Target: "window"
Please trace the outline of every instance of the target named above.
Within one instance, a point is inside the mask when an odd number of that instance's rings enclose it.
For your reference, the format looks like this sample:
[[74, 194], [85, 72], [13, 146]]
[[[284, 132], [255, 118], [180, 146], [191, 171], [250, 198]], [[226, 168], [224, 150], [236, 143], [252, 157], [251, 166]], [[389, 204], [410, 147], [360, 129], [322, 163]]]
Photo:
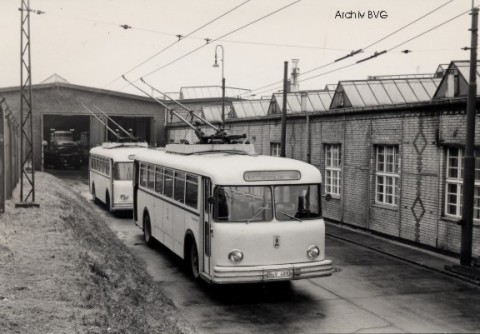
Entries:
[[215, 193], [216, 200], [214, 214], [215, 220], [220, 221], [252, 222], [265, 221], [269, 221], [273, 219], [272, 200], [272, 192], [270, 187], [266, 186], [233, 186], [231, 187], [217, 187]]
[[[463, 188], [463, 182], [464, 168], [463, 164], [464, 156], [464, 150], [461, 148], [448, 148], [447, 151], [446, 174], [445, 197], [445, 215], [457, 218], [460, 218], [462, 214]], [[475, 178], [474, 201], [474, 219], [480, 220], [480, 149], [475, 151], [476, 160], [475, 158]]]
[[162, 194], [163, 190], [163, 169], [164, 168], [156, 166], [155, 179], [155, 192]]
[[154, 190], [155, 171], [155, 167], [152, 165], [148, 165], [148, 169], [147, 186], [148, 189]]
[[187, 173], [186, 180], [186, 189], [185, 200], [185, 204], [193, 208], [197, 209], [198, 197], [198, 177], [193, 175], [188, 175]]
[[332, 195], [340, 196], [341, 182], [341, 169], [340, 144], [326, 144], [325, 147], [325, 193], [328, 193]]
[[176, 171], [175, 174], [174, 195], [174, 199], [182, 203], [184, 203], [185, 197], [185, 173], [183, 172]]
[[145, 187], [146, 187], [147, 181], [147, 174], [146, 165], [142, 164], [140, 166], [140, 186]]
[[399, 149], [398, 145], [384, 145], [376, 147], [376, 173], [375, 196], [375, 203], [393, 206], [397, 206], [399, 202], [399, 187], [400, 183], [399, 166]]
[[271, 143], [270, 146], [270, 155], [273, 156], [279, 157], [280, 156], [281, 148], [281, 144], [279, 143]]
[[115, 164], [115, 180], [131, 180], [133, 179], [132, 174], [133, 176], [133, 162], [120, 162]]
[[167, 169], [165, 169], [164, 180], [164, 195], [168, 197], [173, 197], [173, 170]]
[[280, 221], [311, 219], [316, 219], [320, 218], [319, 189], [319, 185], [288, 185], [284, 186], [275, 186], [275, 216]]

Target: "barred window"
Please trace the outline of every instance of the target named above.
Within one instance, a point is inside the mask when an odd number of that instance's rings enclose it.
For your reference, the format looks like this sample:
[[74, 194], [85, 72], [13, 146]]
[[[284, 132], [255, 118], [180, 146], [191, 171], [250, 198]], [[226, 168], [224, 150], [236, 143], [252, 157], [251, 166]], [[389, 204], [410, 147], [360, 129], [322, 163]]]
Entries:
[[341, 186], [341, 155], [340, 144], [326, 144], [325, 147], [325, 193], [328, 193], [332, 195], [340, 196]]
[[[445, 215], [457, 218], [460, 218], [462, 214], [463, 190], [463, 186], [464, 168], [463, 164], [464, 156], [464, 150], [461, 148], [448, 148], [446, 151], [447, 162], [446, 160], [446, 173], [445, 196]], [[480, 220], [480, 150], [475, 150], [475, 178], [474, 201], [474, 220]]]
[[399, 190], [400, 186], [399, 161], [400, 160], [399, 153], [399, 145], [380, 145], [376, 147], [376, 172], [375, 195], [375, 203], [393, 206], [397, 206], [399, 203]]

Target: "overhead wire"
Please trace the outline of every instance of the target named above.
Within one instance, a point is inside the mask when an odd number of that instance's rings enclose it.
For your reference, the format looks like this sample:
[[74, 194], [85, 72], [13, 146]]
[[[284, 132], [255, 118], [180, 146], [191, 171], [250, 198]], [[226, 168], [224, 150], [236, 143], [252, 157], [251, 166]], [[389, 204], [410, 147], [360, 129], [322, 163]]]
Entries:
[[146, 77], [152, 74], [157, 72], [162, 69], [167, 67], [188, 56], [194, 53], [208, 45], [234, 33], [239, 31], [258, 22], [271, 16], [297, 3], [303, 0], [297, 0], [284, 6], [259, 18], [252, 21], [233, 30], [223, 35], [212, 40], [208, 43], [202, 45], [177, 58], [162, 66], [157, 68], [141, 77]]
[[[378, 53], [377, 55], [379, 55], [384, 54], [397, 48], [409, 42], [430, 32], [466, 14], [471, 11], [470, 9], [468, 10], [463, 12], [437, 25], [418, 34], [413, 37], [406, 40], [386, 50]], [[356, 62], [348, 65], [328, 72], [323, 73], [303, 79], [298, 81], [299, 82], [303, 82], [317, 77], [337, 71], [355, 65], [356, 65], [360, 62]], [[479, 6], [475, 6], [475, 9], [476, 8], [480, 7], [480, 4]], [[371, 58], [367, 58], [368, 60]]]
[[[339, 59], [311, 69], [299, 74], [299, 78], [304, 75], [326, 67], [332, 65], [340, 60], [343, 60], [347, 58], [360, 53], [364, 50], [369, 48], [394, 35], [406, 28], [439, 10], [453, 1], [454, 0], [450, 0], [435, 8], [416, 19], [397, 29], [376, 41], [364, 47], [352, 52], [348, 55]], [[282, 82], [282, 80], [270, 84], [262, 86], [253, 90], [250, 92], [254, 92], [269, 87], [276, 85]], [[245, 93], [244, 93], [240, 95], [245, 95]]]

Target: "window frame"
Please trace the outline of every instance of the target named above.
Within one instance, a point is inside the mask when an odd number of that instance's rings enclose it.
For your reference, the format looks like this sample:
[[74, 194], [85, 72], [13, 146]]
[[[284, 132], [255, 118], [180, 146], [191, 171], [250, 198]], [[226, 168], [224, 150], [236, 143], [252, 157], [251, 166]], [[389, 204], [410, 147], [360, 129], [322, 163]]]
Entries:
[[[448, 218], [459, 219], [462, 217], [463, 201], [464, 162], [465, 149], [462, 147], [447, 147], [446, 150], [445, 174], [443, 215]], [[476, 190], [480, 189], [480, 179], [475, 178], [474, 183], [474, 195], [473, 210], [474, 222], [479, 223], [480, 221], [480, 206], [475, 206], [476, 200], [475, 198], [480, 196], [476, 196]], [[455, 149], [459, 151], [456, 157], [457, 161], [457, 166], [455, 167], [450, 166], [451, 151]], [[455, 193], [456, 199], [455, 203], [449, 202], [449, 195], [454, 194], [449, 191], [449, 185], [453, 185], [457, 188]], [[477, 168], [477, 162], [480, 161], [480, 149], [475, 149], [475, 174], [480, 173], [480, 168]], [[450, 177], [450, 169], [456, 169], [457, 173], [456, 177]], [[455, 214], [449, 213], [449, 208], [452, 204], [455, 208]]]
[[[325, 169], [324, 194], [329, 194], [335, 198], [341, 198], [342, 178], [342, 169], [341, 148], [341, 144], [328, 144], [328, 143], [324, 145], [324, 156], [325, 160], [324, 165]], [[334, 157], [334, 152], [333, 148], [336, 148], [338, 153], [336, 161], [336, 168], [333, 163]], [[335, 178], [337, 182], [336, 188], [331, 181], [333, 180], [333, 175], [336, 175]], [[335, 187], [337, 191], [332, 191]], [[330, 160], [330, 165], [328, 164]]]
[[[400, 148], [398, 144], [380, 144], [375, 146], [375, 193], [374, 204], [395, 208], [399, 208], [400, 196], [401, 177], [400, 172], [401, 161], [400, 152]], [[388, 172], [388, 155], [387, 148], [394, 148], [391, 155], [393, 160], [392, 166], [393, 170]], [[379, 179], [383, 180], [381, 185], [383, 188], [383, 192], [379, 192]], [[383, 151], [383, 158], [381, 163], [379, 157], [381, 148]], [[390, 195], [387, 191], [387, 187], [391, 187], [393, 189]], [[392, 204], [387, 201], [388, 197], [392, 197]], [[388, 184], [388, 180], [392, 180], [391, 185]], [[380, 164], [383, 166], [380, 168]], [[382, 197], [380, 200], [380, 194]]]

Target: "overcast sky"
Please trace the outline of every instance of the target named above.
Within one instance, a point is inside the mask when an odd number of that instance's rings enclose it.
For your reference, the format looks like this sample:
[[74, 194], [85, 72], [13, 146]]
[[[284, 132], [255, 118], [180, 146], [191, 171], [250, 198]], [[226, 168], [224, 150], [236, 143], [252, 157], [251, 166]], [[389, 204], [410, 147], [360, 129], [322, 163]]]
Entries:
[[[300, 73], [326, 64], [355, 50], [369, 45], [448, 1], [444, 0], [303, 0], [246, 28], [211, 43], [188, 56], [145, 77], [149, 81], [163, 91], [176, 91], [185, 86], [221, 85], [221, 68], [213, 68], [215, 45], [222, 44], [225, 50], [225, 74], [227, 86], [254, 89], [281, 80], [283, 75], [283, 61], [299, 58]], [[32, 83], [38, 83], [55, 73], [74, 84], [130, 92], [137, 92], [117, 78], [175, 41], [177, 34], [185, 35], [247, 0], [31, 0], [30, 8], [45, 11], [43, 15], [31, 15]], [[470, 45], [470, 32], [471, 16], [467, 14], [439, 28], [372, 60], [301, 82], [300, 89], [321, 89], [327, 84], [350, 79], [363, 79], [370, 75], [425, 73], [434, 72], [438, 64], [469, 58], [469, 53], [460, 49]], [[185, 38], [126, 76], [136, 80], [205, 44], [204, 38], [216, 39], [250, 22], [291, 3], [296, 0], [251, 0], [234, 11], [192, 35], [197, 38]], [[20, 0], [0, 0], [1, 61], [0, 66], [0, 87], [17, 86], [20, 81]], [[469, 9], [472, 0], [455, 0], [424, 19], [374, 45], [361, 54], [304, 75], [300, 80], [348, 65], [377, 51], [387, 50]], [[353, 19], [339, 18], [337, 12], [364, 12], [366, 17]], [[385, 11], [387, 18], [368, 18], [368, 11]], [[266, 96], [273, 91], [254, 91]], [[124, 29], [118, 26], [128, 24], [133, 29]], [[413, 51], [407, 54], [400, 52], [406, 49]], [[290, 46], [262, 45], [266, 43]], [[282, 85], [269, 87], [276, 90]]]

